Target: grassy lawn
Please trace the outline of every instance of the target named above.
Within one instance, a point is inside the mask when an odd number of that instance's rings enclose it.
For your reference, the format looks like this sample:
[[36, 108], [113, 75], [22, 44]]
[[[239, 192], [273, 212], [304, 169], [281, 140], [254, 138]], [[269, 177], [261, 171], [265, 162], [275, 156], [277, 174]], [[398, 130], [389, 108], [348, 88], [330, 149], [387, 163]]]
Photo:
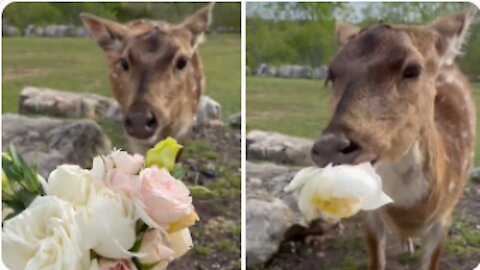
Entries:
[[[328, 123], [330, 116], [330, 89], [324, 87], [323, 81], [313, 80], [287, 79], [260, 77], [247, 77], [247, 130], [256, 129], [275, 131], [300, 137], [313, 138], [319, 135], [321, 130]], [[474, 84], [474, 98], [477, 105], [477, 119], [480, 119], [480, 84]], [[480, 166], [480, 136], [477, 136], [475, 164]], [[477, 134], [480, 134], [480, 125], [477, 125]]]
[[[111, 97], [110, 89], [107, 78], [106, 59], [100, 49], [93, 40], [76, 38], [3, 38], [2, 87], [2, 112], [17, 112], [19, 92], [26, 86], [46, 87], [68, 91], [95, 93]], [[241, 106], [241, 50], [240, 35], [212, 35], [208, 37], [205, 43], [201, 45], [200, 50], [204, 63], [206, 75], [206, 93], [223, 105], [223, 118], [239, 111]]]

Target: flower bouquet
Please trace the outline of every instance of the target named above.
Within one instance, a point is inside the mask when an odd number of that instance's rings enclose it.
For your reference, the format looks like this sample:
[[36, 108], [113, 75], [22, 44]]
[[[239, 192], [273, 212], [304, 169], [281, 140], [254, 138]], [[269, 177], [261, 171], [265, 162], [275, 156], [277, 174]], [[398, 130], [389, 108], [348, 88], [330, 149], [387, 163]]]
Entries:
[[184, 168], [175, 162], [178, 153], [182, 146], [169, 137], [148, 151], [145, 158], [139, 154], [131, 155], [126, 152], [117, 150], [106, 156], [96, 156], [91, 170], [83, 169], [75, 165], [62, 165], [52, 172], [46, 181], [18, 155], [12, 145], [2, 156], [2, 205], [3, 227], [2, 231], [3, 261], [10, 270], [25, 269], [113, 269], [165, 269], [169, 263], [185, 254], [193, 245], [189, 228], [198, 220], [189, 188], [180, 180], [185, 174]]

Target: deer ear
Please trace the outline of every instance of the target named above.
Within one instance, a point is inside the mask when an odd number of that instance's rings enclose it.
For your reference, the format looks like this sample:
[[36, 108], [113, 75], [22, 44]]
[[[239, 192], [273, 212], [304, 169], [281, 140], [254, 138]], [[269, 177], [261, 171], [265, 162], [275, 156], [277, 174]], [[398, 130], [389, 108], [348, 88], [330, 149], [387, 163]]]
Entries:
[[356, 26], [340, 21], [337, 21], [336, 24], [335, 28], [337, 43], [340, 47], [342, 47], [346, 44], [355, 36], [360, 32], [360, 28]]
[[437, 20], [429, 24], [429, 28], [437, 33], [436, 48], [441, 58], [441, 65], [451, 65], [457, 56], [461, 54], [462, 46], [466, 40], [469, 28], [476, 12], [475, 10], [470, 10], [472, 11], [463, 12], [452, 16]]
[[197, 11], [192, 15], [185, 20], [182, 25], [192, 33], [192, 45], [195, 47], [201, 42], [204, 34], [207, 30], [212, 20], [212, 16], [214, 5], [214, 3], [211, 3]]
[[91, 35], [96, 41], [101, 48], [106, 52], [118, 51], [123, 48], [123, 43], [124, 39], [127, 35], [128, 29], [125, 25], [112, 21], [104, 19], [85, 13], [81, 13], [80, 17], [84, 25]]

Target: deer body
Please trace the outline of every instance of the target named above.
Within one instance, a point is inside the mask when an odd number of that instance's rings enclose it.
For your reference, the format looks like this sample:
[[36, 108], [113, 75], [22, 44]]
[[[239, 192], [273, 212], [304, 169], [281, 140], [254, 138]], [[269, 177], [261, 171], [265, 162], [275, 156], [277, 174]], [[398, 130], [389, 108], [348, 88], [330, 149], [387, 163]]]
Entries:
[[[367, 215], [366, 222], [367, 238], [372, 254], [376, 248], [383, 254], [385, 246], [385, 233], [389, 230], [397, 234], [405, 241], [410, 238], [419, 238], [424, 245], [423, 250], [422, 269], [436, 269], [438, 263], [440, 248], [446, 239], [452, 211], [462, 193], [470, 168], [473, 154], [475, 125], [474, 108], [468, 85], [464, 76], [455, 68], [448, 68], [440, 72], [437, 81], [437, 94], [435, 104], [435, 114], [434, 129], [424, 133], [402, 158], [400, 161], [389, 164], [378, 164], [376, 169], [384, 181], [384, 190], [393, 199], [394, 203]], [[376, 265], [373, 269], [381, 269], [385, 267], [384, 254], [372, 258], [371, 265]]]
[[94, 39], [104, 51], [107, 57], [109, 70], [109, 78], [113, 95], [118, 102], [123, 113], [123, 127], [132, 152], [144, 153], [158, 141], [169, 136], [182, 140], [187, 136], [193, 124], [193, 119], [196, 113], [200, 98], [204, 91], [204, 80], [202, 63], [197, 48], [210, 23], [213, 4], [209, 4], [195, 13], [179, 24], [172, 24], [162, 21], [136, 20], [123, 24], [82, 13], [81, 18]]
[[404, 241], [411, 238], [419, 238], [422, 245], [421, 270], [437, 270], [443, 244], [446, 240], [452, 212], [462, 193], [472, 162], [475, 132], [475, 114], [468, 81], [455, 65], [454, 60], [458, 54], [473, 16], [473, 12], [467, 12], [433, 22], [426, 26], [410, 26], [380, 25], [362, 29], [343, 23], [337, 23], [337, 40], [342, 48], [331, 61], [328, 80], [332, 81], [334, 92], [334, 111], [332, 119], [312, 149], [312, 158], [317, 165], [371, 162], [382, 177], [385, 192], [395, 201], [377, 210], [367, 213], [365, 220], [366, 238], [370, 255], [370, 269], [386, 270], [385, 248], [387, 232], [392, 232]]

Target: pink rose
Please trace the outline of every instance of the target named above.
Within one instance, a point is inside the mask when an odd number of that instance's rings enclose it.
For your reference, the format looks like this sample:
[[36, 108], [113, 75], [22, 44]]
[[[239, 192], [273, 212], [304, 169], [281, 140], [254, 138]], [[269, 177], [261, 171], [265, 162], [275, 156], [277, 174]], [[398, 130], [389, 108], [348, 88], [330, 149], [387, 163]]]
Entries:
[[133, 197], [136, 192], [138, 184], [137, 175], [144, 166], [144, 158], [140, 155], [137, 154], [131, 155], [124, 151], [116, 150], [109, 155], [104, 157], [98, 156], [94, 158], [91, 174], [94, 178], [102, 180], [108, 188], [120, 192], [129, 197]]
[[198, 218], [194, 210], [189, 190], [182, 182], [173, 178], [166, 169], [158, 169], [156, 166], [144, 169], [140, 174], [138, 196], [139, 203], [148, 216], [155, 224], [152, 225], [148, 220], [143, 220], [149, 225], [153, 227], [160, 226], [169, 230], [169, 232], [180, 230], [193, 225]]
[[122, 171], [118, 169], [114, 169], [107, 172], [107, 174], [104, 184], [109, 188], [115, 191], [117, 191], [126, 196], [130, 198], [134, 197], [138, 189], [138, 176], [134, 175], [127, 174]]
[[144, 157], [138, 154], [131, 155], [129, 154], [125, 151], [115, 150], [109, 156], [113, 161], [115, 168], [116, 169], [130, 175], [137, 174], [144, 165]]
[[100, 258], [98, 262], [96, 260], [92, 262], [92, 264], [89, 270], [138, 270], [135, 266], [131, 261], [127, 260], [112, 260]]
[[175, 257], [175, 252], [171, 249], [165, 245], [166, 237], [163, 236], [161, 231], [153, 229], [153, 230], [147, 231], [144, 235], [139, 252], [146, 255], [139, 258], [140, 263], [144, 265], [149, 265], [157, 263], [153, 269], [154, 270], [164, 270], [168, 265]]

